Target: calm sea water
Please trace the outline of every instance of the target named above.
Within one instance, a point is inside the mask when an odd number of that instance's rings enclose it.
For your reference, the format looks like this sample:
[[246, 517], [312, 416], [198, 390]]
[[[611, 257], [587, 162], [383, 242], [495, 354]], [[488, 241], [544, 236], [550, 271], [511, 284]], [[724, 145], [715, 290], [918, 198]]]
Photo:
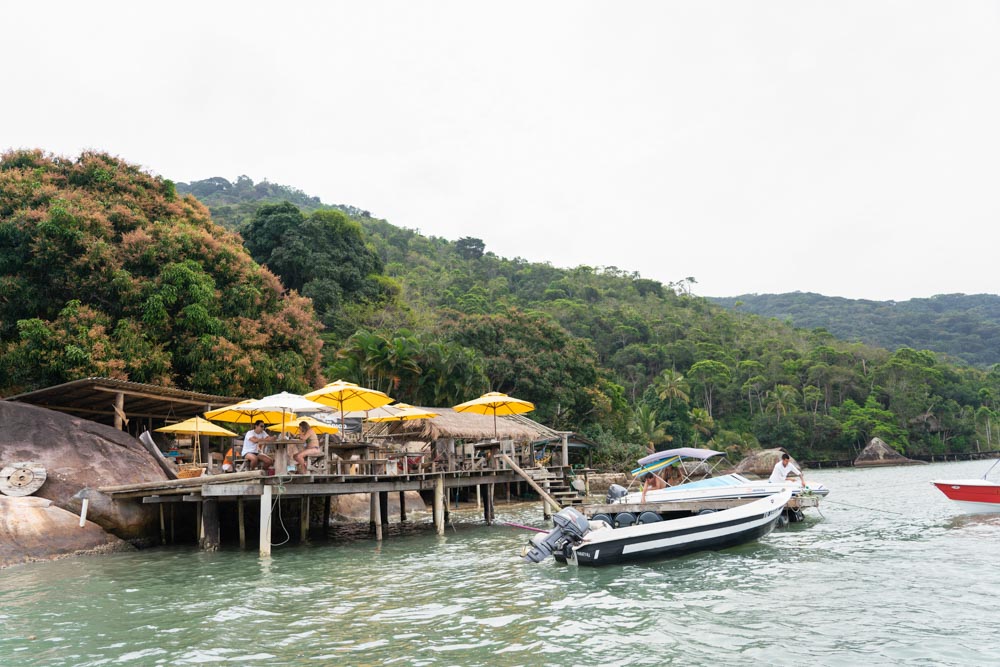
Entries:
[[[17, 566], [0, 571], [0, 665], [385, 665], [745, 665], [1000, 665], [1000, 515], [962, 516], [928, 481], [936, 478], [981, 476], [992, 462], [964, 462], [877, 470], [816, 471], [807, 476], [833, 488], [820, 511], [751, 545], [649, 564], [580, 569], [555, 564], [525, 565], [518, 555], [529, 533], [505, 526], [483, 527], [472, 513], [452, 515], [456, 523], [439, 539], [428, 524], [392, 534], [383, 544], [345, 534], [331, 543], [277, 548], [269, 561], [233, 548], [210, 555], [185, 547]], [[499, 507], [498, 519], [544, 526], [538, 504]]]

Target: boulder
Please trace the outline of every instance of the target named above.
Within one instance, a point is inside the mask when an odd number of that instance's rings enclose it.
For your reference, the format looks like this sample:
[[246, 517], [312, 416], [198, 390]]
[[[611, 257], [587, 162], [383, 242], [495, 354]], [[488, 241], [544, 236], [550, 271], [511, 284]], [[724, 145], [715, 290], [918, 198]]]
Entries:
[[[43, 465], [47, 476], [43, 485], [31, 496], [50, 500], [57, 507], [78, 515], [81, 508], [81, 500], [76, 496], [82, 489], [133, 483], [165, 480], [166, 476], [153, 457], [140, 442], [127, 433], [98, 423], [27, 404], [0, 400], [0, 467], [18, 462], [31, 461]], [[158, 524], [158, 513], [155, 507], [132, 502], [113, 502], [92, 496], [87, 517], [105, 530], [125, 539], [141, 538], [156, 531]]]
[[879, 466], [894, 465], [915, 465], [924, 464], [927, 462], [912, 460], [902, 455], [888, 445], [878, 437], [874, 437], [869, 444], [854, 461], [855, 467]]
[[[755, 452], [745, 458], [734, 468], [733, 472], [745, 475], [754, 475], [765, 478], [769, 477], [774, 467], [780, 460], [785, 451], [779, 448], [759, 450]], [[795, 466], [801, 470], [802, 468], [792, 456], [791, 461]]]
[[[332, 497], [331, 516], [337, 520], [344, 521], [368, 521], [370, 517], [370, 493], [337, 495]], [[408, 515], [412, 512], [425, 512], [427, 508], [419, 493], [415, 491], [406, 491], [405, 496], [406, 506]], [[388, 495], [388, 511], [390, 522], [399, 521], [399, 510], [398, 493], [391, 491]]]
[[95, 523], [87, 521], [83, 527], [79, 526], [79, 517], [55, 506], [52, 501], [34, 496], [12, 497], [0, 495], [0, 568], [16, 564], [38, 560], [45, 560], [84, 553], [99, 553], [132, 549], [131, 545], [108, 533]]

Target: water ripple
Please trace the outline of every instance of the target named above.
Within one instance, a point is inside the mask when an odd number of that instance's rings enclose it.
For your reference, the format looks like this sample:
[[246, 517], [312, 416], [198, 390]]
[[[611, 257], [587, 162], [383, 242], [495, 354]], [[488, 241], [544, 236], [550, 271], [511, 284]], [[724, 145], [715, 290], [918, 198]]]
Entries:
[[[46, 665], [299, 665], [303, 664], [512, 665], [538, 664], [695, 665], [754, 663], [781, 665], [962, 665], [995, 663], [990, 623], [1000, 589], [1000, 570], [995, 565], [996, 544], [1000, 541], [1000, 516], [959, 516], [926, 480], [943, 476], [974, 477], [980, 462], [885, 470], [817, 471], [811, 476], [835, 489], [823, 511], [751, 545], [667, 561], [594, 569], [522, 564], [518, 554], [529, 534], [503, 526], [483, 527], [473, 511], [456, 512], [445, 537], [438, 537], [428, 524], [394, 525], [380, 546], [369, 539], [364, 526], [338, 529], [333, 542], [277, 548], [271, 560], [232, 548], [209, 555], [183, 547], [25, 565], [0, 571], [0, 654], [3, 667]], [[537, 504], [501, 508], [500, 520], [543, 525]]]

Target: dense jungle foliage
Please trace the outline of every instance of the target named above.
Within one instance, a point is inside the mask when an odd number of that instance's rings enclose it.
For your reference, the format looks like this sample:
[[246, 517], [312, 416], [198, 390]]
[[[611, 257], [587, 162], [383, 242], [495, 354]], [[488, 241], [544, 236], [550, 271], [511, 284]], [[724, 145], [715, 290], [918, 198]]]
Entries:
[[780, 294], [753, 294], [711, 300], [728, 308], [779, 319], [801, 328], [825, 328], [840, 339], [863, 342], [888, 349], [906, 347], [931, 350], [985, 369], [1000, 362], [1000, 296], [985, 294], [972, 295], [946, 294], [897, 302], [883, 302], [829, 297], [813, 293], [796, 292]]
[[255, 263], [242, 244], [242, 237], [212, 223], [207, 209], [192, 197], [180, 199], [171, 181], [155, 178], [109, 155], [88, 152], [73, 160], [47, 155], [39, 151], [13, 151], [0, 157], [0, 393], [7, 395], [89, 376], [104, 376], [233, 396], [262, 394], [277, 386], [306, 391], [320, 382], [320, 331], [309, 300], [286, 291], [274, 274]]
[[[852, 457], [876, 435], [907, 455], [996, 448], [1000, 370], [951, 365], [931, 352], [905, 347], [891, 350], [839, 339], [825, 329], [796, 329], [780, 320], [727, 310], [693, 294], [693, 277], [665, 285], [615, 267], [561, 268], [493, 255], [478, 238], [444, 240], [339, 209], [250, 200], [252, 211], [239, 226], [248, 250], [238, 249], [239, 237], [211, 223], [194, 197], [177, 200], [170, 185], [105, 156], [86, 154], [75, 163], [28, 152], [5, 155], [0, 176], [0, 301], [4, 393], [87, 375], [110, 374], [204, 390], [252, 395], [317, 385], [316, 362], [327, 379], [343, 378], [386, 391], [400, 400], [428, 406], [450, 406], [492, 388], [535, 402], [533, 418], [557, 428], [577, 431], [597, 442], [596, 464], [624, 468], [649, 448], [704, 445], [737, 453], [760, 446], [783, 446], [802, 460]], [[234, 384], [230, 371], [241, 345], [265, 355], [298, 354], [302, 370]], [[187, 243], [173, 242], [146, 264], [131, 231], [112, 215], [120, 201], [155, 246], [161, 238], [186, 237]], [[280, 341], [266, 338], [285, 308], [301, 318]], [[234, 320], [252, 324], [264, 316], [271, 324], [242, 338], [228, 326]], [[211, 209], [234, 205], [197, 184], [190, 186]], [[182, 260], [192, 277], [187, 283], [164, 270]], [[189, 328], [206, 318], [218, 323], [213, 333]], [[47, 278], [40, 267], [58, 261], [62, 274]], [[283, 297], [269, 270], [291, 291]], [[150, 372], [150, 358], [170, 369]], [[268, 297], [269, 310], [247, 295]], [[215, 248], [227, 248], [226, 265]], [[80, 309], [92, 319], [80, 324]]]

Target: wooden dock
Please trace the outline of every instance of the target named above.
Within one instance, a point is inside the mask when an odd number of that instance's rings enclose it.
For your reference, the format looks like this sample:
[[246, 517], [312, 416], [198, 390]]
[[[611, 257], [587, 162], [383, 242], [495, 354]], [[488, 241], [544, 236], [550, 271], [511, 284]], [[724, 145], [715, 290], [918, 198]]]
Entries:
[[[246, 503], [253, 503], [259, 513], [259, 542], [261, 555], [271, 555], [271, 529], [274, 509], [279, 499], [296, 499], [299, 506], [298, 526], [301, 541], [307, 541], [310, 524], [310, 506], [313, 500], [324, 500], [323, 524], [328, 527], [332, 496], [367, 493], [370, 497], [370, 524], [377, 540], [382, 540], [382, 527], [388, 524], [388, 493], [399, 493], [400, 521], [407, 521], [405, 492], [433, 492], [433, 522], [438, 534], [443, 535], [447, 519], [446, 494], [450, 489], [475, 488], [487, 525], [494, 521], [495, 485], [527, 481], [532, 488], [540, 489], [551, 488], [553, 493], [566, 494], [558, 484], [567, 471], [558, 467], [525, 470], [493, 467], [470, 470], [381, 474], [321, 474], [265, 476], [262, 471], [240, 472], [97, 488], [98, 492], [117, 502], [134, 502], [159, 505], [161, 542], [166, 544], [168, 522], [171, 534], [174, 529], [174, 503], [196, 503], [196, 526], [199, 543], [204, 550], [217, 550], [220, 545], [220, 503], [236, 503], [238, 510], [236, 520], [241, 548], [246, 546]], [[552, 509], [543, 498], [543, 514], [547, 517]], [[89, 491], [85, 491], [82, 496], [86, 504]]]

